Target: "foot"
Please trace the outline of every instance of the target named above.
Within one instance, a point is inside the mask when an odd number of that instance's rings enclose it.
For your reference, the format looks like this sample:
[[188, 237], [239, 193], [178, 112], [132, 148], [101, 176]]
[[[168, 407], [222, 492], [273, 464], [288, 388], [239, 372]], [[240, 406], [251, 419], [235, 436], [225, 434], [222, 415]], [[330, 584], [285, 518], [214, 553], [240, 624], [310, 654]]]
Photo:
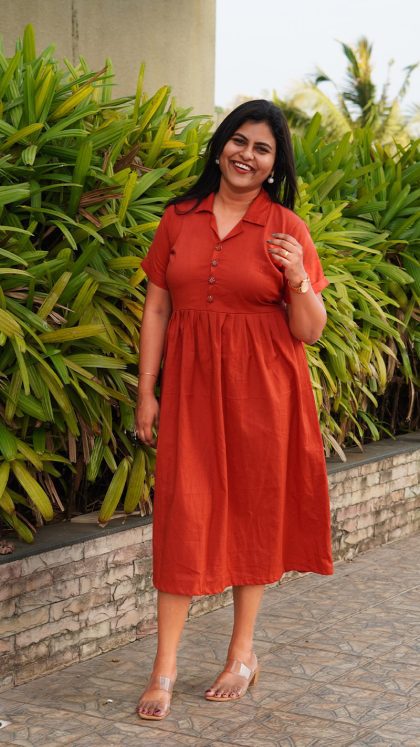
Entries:
[[[236, 699], [242, 697], [246, 692], [250, 684], [254, 682], [255, 674], [258, 669], [257, 656], [253, 653], [244, 656], [228, 654], [225, 668], [217, 678], [211, 687], [205, 691], [205, 697], [208, 699], [218, 698], [223, 699]], [[229, 671], [229, 667], [232, 667], [234, 671]], [[236, 665], [231, 665], [234, 660]]]
[[167, 674], [161, 674], [154, 670], [151, 676], [148, 684], [141, 696], [137, 708], [137, 713], [140, 718], [160, 720], [164, 718], [169, 714], [172, 692], [176, 677], [176, 671], [172, 671]]

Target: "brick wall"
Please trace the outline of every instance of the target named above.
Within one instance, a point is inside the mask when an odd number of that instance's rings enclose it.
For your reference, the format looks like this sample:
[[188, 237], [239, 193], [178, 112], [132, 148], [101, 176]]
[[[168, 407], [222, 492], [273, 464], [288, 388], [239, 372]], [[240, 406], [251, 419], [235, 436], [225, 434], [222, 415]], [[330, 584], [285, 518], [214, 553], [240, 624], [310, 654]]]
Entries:
[[350, 560], [360, 553], [377, 546], [410, 534], [420, 531], [420, 481], [419, 477], [420, 449], [414, 450], [356, 466], [329, 475], [330, 494], [332, 515], [332, 537], [334, 558], [338, 560]]
[[[151, 584], [151, 545], [152, 525], [148, 524], [13, 561], [0, 565], [0, 691], [76, 662], [119, 647], [155, 630], [156, 593]], [[230, 602], [230, 591], [210, 597], [197, 597], [191, 606], [190, 614], [200, 614]]]
[[[96, 538], [0, 564], [0, 690], [22, 683], [43, 674], [123, 645], [155, 630], [156, 593], [151, 584], [151, 524], [112, 533]], [[331, 500], [333, 553], [335, 561], [350, 560], [358, 554], [383, 543], [420, 531], [420, 498], [419, 477], [420, 447], [413, 442], [401, 453], [346, 465], [330, 465], [329, 474]], [[209, 597], [194, 597], [189, 616], [200, 614], [231, 602], [231, 593], [229, 589], [222, 594]], [[292, 580], [301, 574], [292, 571], [283, 577], [283, 582]]]

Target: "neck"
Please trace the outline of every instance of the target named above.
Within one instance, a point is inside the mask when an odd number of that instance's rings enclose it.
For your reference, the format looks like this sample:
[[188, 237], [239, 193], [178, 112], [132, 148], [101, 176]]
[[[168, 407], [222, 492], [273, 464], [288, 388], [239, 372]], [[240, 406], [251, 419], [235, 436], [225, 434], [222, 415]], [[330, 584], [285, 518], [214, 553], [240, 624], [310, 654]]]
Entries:
[[231, 189], [229, 185], [226, 184], [222, 177], [219, 189], [216, 195], [218, 202], [225, 207], [228, 208], [240, 211], [246, 210], [247, 208], [260, 192], [260, 188], [250, 191], [239, 192]]

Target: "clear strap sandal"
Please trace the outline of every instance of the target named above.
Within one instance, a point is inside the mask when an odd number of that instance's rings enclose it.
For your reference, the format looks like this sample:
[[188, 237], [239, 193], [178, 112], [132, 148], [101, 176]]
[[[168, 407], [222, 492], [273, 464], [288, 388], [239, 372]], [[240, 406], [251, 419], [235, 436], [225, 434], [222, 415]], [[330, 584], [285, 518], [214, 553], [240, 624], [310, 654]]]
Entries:
[[[260, 672], [258, 662], [253, 670], [241, 661], [237, 659], [228, 660], [228, 661], [222, 673], [225, 672], [229, 672], [238, 675], [246, 680], [242, 686], [243, 687], [233, 686], [224, 686], [216, 680], [216, 682], [206, 691], [205, 696], [206, 700], [219, 701], [236, 700], [244, 696], [249, 686], [257, 684]], [[213, 690], [222, 689], [235, 691], [235, 695], [208, 695], [207, 693]]]
[[[143, 696], [142, 694], [137, 709], [137, 714], [140, 718], [150, 720], [161, 720], [168, 716], [170, 709], [170, 699], [164, 706], [161, 701], [156, 698], [144, 699], [142, 704]], [[148, 690], [161, 690], [168, 693], [172, 693], [175, 681], [166, 676], [154, 675], [150, 679], [144, 693]], [[141, 708], [147, 709], [147, 713], [139, 709]]]

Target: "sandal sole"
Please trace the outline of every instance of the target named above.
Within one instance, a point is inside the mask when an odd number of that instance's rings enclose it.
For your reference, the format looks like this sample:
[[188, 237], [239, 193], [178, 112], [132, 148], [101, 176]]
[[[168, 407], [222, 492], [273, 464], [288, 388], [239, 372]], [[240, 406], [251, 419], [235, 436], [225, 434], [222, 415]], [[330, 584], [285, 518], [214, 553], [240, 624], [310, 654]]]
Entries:
[[140, 718], [144, 720], [162, 720], [168, 716], [170, 712], [170, 711], [162, 715], [158, 716], [157, 716], [150, 714], [151, 715], [146, 714], [142, 714], [138, 711], [136, 712], [139, 717]]

